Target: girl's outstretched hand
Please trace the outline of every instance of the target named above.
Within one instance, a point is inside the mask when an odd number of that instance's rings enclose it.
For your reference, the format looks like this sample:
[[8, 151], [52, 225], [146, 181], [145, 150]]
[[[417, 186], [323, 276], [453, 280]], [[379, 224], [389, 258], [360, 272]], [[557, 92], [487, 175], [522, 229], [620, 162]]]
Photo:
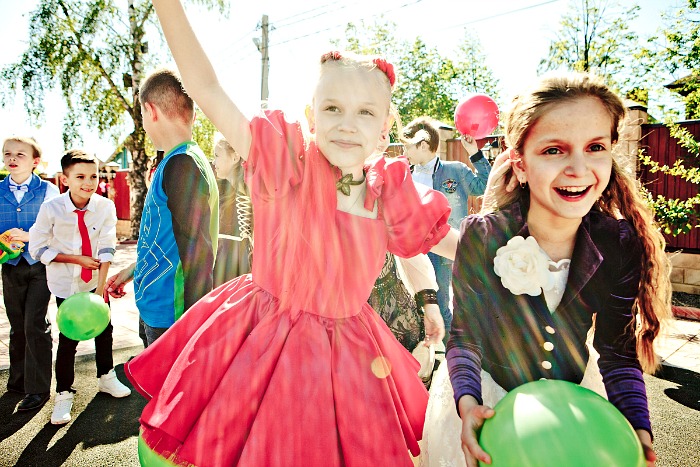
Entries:
[[650, 433], [645, 430], [641, 429], [637, 429], [636, 432], [639, 438], [642, 445], [644, 454], [646, 459], [647, 467], [655, 467], [656, 456], [655, 452], [652, 446], [652, 442]]
[[486, 419], [493, 417], [495, 412], [492, 408], [478, 404], [476, 400], [471, 396], [462, 396], [459, 401], [459, 411], [462, 421], [461, 444], [462, 450], [464, 454], [467, 467], [478, 467], [477, 460], [489, 464], [491, 463], [491, 458], [480, 446], [477, 440], [476, 433], [477, 429], [481, 427]]
[[425, 304], [423, 308], [424, 314], [425, 340], [425, 345], [437, 344], [442, 341], [445, 335], [445, 327], [443, 318], [440, 312], [439, 306], [435, 304]]

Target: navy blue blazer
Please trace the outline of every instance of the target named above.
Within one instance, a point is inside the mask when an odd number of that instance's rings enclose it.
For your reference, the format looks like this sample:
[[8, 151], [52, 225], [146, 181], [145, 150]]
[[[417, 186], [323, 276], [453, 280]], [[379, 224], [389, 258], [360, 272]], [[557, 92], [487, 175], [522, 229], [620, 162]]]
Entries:
[[[525, 217], [526, 210], [517, 202], [502, 210], [485, 216], [470, 215], [461, 224], [461, 235], [453, 271], [454, 313], [447, 354], [456, 401], [467, 393], [482, 402], [478, 365], [490, 373], [496, 382], [508, 391], [524, 383], [544, 378], [581, 382], [587, 361], [586, 336], [595, 316], [594, 346], [600, 355], [598, 362], [609, 400], [621, 410], [635, 427], [650, 430], [645, 388], [635, 346], [633, 307], [638, 291], [642, 264], [642, 248], [640, 240], [627, 221], [614, 219], [594, 210], [584, 217], [577, 233], [567, 284], [560, 304], [554, 313], [549, 312], [544, 296], [514, 295], [502, 285], [501, 280], [493, 271], [493, 262], [497, 249], [505, 245], [510, 238], [517, 235], [527, 238], [529, 233]], [[545, 342], [553, 343], [553, 350], [546, 350]]]

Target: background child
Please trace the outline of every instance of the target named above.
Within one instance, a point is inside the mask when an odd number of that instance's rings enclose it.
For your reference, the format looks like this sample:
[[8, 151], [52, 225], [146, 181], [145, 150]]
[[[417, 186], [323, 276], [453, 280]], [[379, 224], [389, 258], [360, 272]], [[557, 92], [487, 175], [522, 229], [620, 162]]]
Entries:
[[280, 111], [271, 111], [249, 122], [224, 92], [190, 26], [179, 2], [154, 1], [165, 35], [189, 93], [244, 160], [255, 213], [255, 259], [252, 273], [225, 283], [202, 299], [153, 345], [127, 364], [127, 375], [150, 400], [141, 416], [144, 445], [172, 461], [203, 466], [225, 465], [312, 466], [371, 465], [379, 461], [394, 466], [413, 466], [407, 450], [416, 452], [428, 394], [416, 374], [417, 364], [366, 302], [387, 250], [407, 257], [435, 248], [445, 252], [455, 247], [447, 220], [450, 211], [444, 196], [431, 190], [416, 191], [404, 159], [389, 161], [383, 158], [365, 167], [381, 135], [389, 132], [391, 88], [395, 79], [392, 66], [380, 59], [346, 57], [338, 53], [325, 54], [308, 119], [313, 138], [306, 140], [299, 124], [288, 122]]
[[214, 174], [210, 164], [198, 146], [192, 140], [192, 126], [195, 118], [193, 101], [183, 89], [179, 77], [170, 70], [159, 70], [148, 76], [143, 82], [140, 92], [144, 128], [157, 149], [167, 150], [161, 162], [157, 164], [145, 201], [137, 247], [137, 262], [108, 279], [107, 288], [112, 297], [124, 296], [123, 285], [133, 279], [136, 303], [140, 317], [140, 333], [145, 347], [151, 344], [171, 326], [188, 309], [213, 288], [213, 268], [217, 251], [219, 195]]
[[[422, 364], [418, 373], [428, 388], [435, 365], [435, 348], [425, 344], [426, 337], [434, 336], [444, 361], [444, 345], [441, 341], [444, 337], [444, 323], [437, 301], [436, 291], [438, 287], [433, 267], [427, 255], [422, 254], [411, 258], [402, 258], [387, 252], [382, 270], [373, 287], [368, 302], [385, 322], [396, 338]], [[382, 135], [374, 157], [388, 157], [385, 152], [389, 144], [388, 135]]]
[[[445, 194], [452, 209], [449, 220], [451, 227], [458, 228], [463, 218], [468, 215], [468, 197], [482, 195], [486, 186], [491, 167], [473, 139], [466, 135], [461, 141], [476, 170], [476, 174], [465, 164], [459, 161], [442, 161], [438, 155], [438, 151], [440, 140], [438, 128], [434, 120], [424, 116], [414, 120], [405, 127], [402, 134], [405, 148], [404, 153], [412, 165], [412, 175], [414, 182], [423, 184]], [[447, 333], [449, 331], [452, 319], [449, 290], [452, 274], [452, 260], [429, 252], [428, 255], [434, 267], [438, 285], [437, 297]]]
[[[475, 465], [475, 459], [490, 463], [490, 457], [478, 445], [474, 431], [495, 413], [491, 408], [507, 391], [526, 382], [541, 379], [560, 379], [588, 385], [599, 368], [608, 399], [624, 414], [640, 437], [649, 465], [654, 463], [649, 415], [642, 370], [653, 372], [657, 365], [653, 344], [663, 320], [670, 315], [669, 265], [663, 249], [664, 241], [632, 178], [617, 165], [612, 152], [625, 111], [622, 102], [599, 80], [585, 73], [544, 78], [537, 87], [517, 97], [505, 121], [507, 145], [511, 148], [504, 176], [494, 182], [493, 213], [468, 217], [463, 223], [453, 279], [455, 314], [447, 354], [450, 377], [461, 422], [453, 409], [440, 411], [438, 399], [451, 391], [447, 378], [440, 387], [434, 382], [435, 405], [429, 409], [425, 426], [430, 466], [461, 457], [460, 444], [468, 465]], [[542, 260], [544, 266], [515, 280], [519, 271], [508, 265], [510, 254], [516, 254], [530, 265]], [[504, 181], [512, 170], [521, 186], [507, 194]], [[592, 327], [592, 344], [599, 357], [596, 365], [594, 353], [587, 350], [587, 335]]]
[[35, 222], [41, 203], [58, 195], [59, 191], [55, 185], [43, 180], [33, 172], [41, 160], [41, 149], [34, 139], [27, 137], [10, 137], [3, 142], [3, 162], [9, 174], [0, 184], [0, 233], [9, 231], [12, 240], [25, 242], [24, 250], [21, 255], [2, 264], [3, 295], [7, 314], [11, 329], [9, 350], [10, 366], [7, 387], [8, 391], [26, 395], [17, 407], [17, 411], [35, 410], [43, 406], [50, 397], [52, 350], [51, 329], [47, 314], [50, 294], [46, 281], [46, 266], [29, 255], [29, 229]]
[[231, 279], [251, 272], [250, 262], [252, 253], [252, 209], [248, 187], [244, 182], [244, 175], [241, 158], [224, 138], [219, 134], [215, 143], [214, 150], [215, 157], [214, 166], [218, 180], [219, 196], [219, 235], [217, 257], [214, 269], [214, 288]]
[[[47, 265], [47, 279], [49, 288], [54, 295], [58, 306], [75, 293], [92, 291], [102, 297], [109, 267], [114, 255], [116, 244], [116, 208], [111, 200], [95, 194], [98, 183], [98, 165], [96, 159], [81, 150], [74, 149], [67, 152], [61, 159], [62, 174], [60, 181], [69, 188], [67, 192], [43, 204], [34, 225], [30, 230], [30, 251], [33, 257]], [[74, 362], [78, 341], [73, 340], [60, 333], [56, 362], [56, 398], [51, 420], [51, 424], [64, 424], [70, 422], [74, 391], [72, 385], [74, 381]], [[128, 396], [131, 391], [118, 380], [113, 369], [112, 346], [112, 326], [111, 321], [105, 330], [95, 338], [95, 356], [97, 368], [98, 390], [119, 398]]]

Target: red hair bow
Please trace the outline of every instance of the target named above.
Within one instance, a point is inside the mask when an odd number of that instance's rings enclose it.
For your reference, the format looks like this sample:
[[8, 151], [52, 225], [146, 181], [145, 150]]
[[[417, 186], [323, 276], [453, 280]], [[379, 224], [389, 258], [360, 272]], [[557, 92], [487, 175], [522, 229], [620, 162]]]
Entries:
[[392, 87], [394, 86], [396, 78], [393, 65], [382, 58], [375, 58], [373, 61], [377, 68], [381, 70], [387, 77]]
[[[393, 65], [382, 58], [374, 58], [372, 61], [378, 69], [382, 71], [387, 77], [392, 87], [395, 85], [396, 77]], [[322, 55], [320, 62], [322, 64], [328, 61], [339, 61], [343, 59], [342, 54], [338, 51], [331, 51]]]
[[322, 64], [330, 60], [334, 61], [338, 61], [342, 59], [342, 54], [338, 51], [331, 51], [322, 55], [320, 60], [321, 64]]

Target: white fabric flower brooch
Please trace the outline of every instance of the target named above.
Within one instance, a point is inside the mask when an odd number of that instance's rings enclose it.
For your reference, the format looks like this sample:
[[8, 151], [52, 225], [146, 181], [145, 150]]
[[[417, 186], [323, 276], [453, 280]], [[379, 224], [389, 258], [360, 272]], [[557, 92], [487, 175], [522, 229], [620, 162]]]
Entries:
[[526, 239], [521, 236], [515, 236], [508, 241], [506, 245], [498, 249], [494, 261], [494, 271], [501, 279], [502, 285], [515, 295], [527, 294], [531, 296], [538, 296], [544, 291], [550, 290], [554, 285], [554, 278], [549, 269], [549, 258], [538, 244], [535, 238], [531, 236]]

